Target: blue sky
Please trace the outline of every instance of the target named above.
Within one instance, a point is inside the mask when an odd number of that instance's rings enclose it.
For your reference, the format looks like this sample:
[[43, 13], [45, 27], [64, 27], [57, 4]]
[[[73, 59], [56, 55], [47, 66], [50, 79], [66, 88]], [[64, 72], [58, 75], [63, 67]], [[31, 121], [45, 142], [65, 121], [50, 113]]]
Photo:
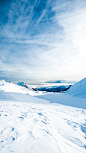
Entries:
[[5, 0], [0, 2], [0, 79], [4, 79], [8, 81], [12, 81], [16, 82], [21, 81], [33, 83], [45, 82], [51, 80], [58, 80], [77, 81], [85, 77], [86, 77], [86, 0]]

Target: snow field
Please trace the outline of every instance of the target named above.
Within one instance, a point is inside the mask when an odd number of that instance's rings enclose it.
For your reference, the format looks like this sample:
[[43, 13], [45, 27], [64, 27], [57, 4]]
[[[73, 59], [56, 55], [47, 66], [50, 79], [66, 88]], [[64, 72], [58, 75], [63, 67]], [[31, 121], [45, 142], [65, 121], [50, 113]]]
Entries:
[[23, 87], [17, 85], [12, 83], [8, 83], [4, 81], [0, 81], [0, 153], [86, 153], [86, 97], [85, 99], [86, 92], [85, 87], [86, 83], [86, 79], [85, 79], [71, 87], [68, 92], [64, 93], [51, 93], [35, 92]]
[[34, 99], [34, 103], [15, 102], [5, 101], [0, 101], [0, 153], [12, 153], [10, 152], [17, 153], [29, 153], [27, 152], [34, 153], [64, 153], [68, 153], [66, 152], [75, 153], [85, 153], [86, 151], [86, 110], [62, 105], [49, 103], [43, 104], [43, 99], [41, 104], [41, 99], [39, 99], [38, 104], [37, 102], [36, 104]]

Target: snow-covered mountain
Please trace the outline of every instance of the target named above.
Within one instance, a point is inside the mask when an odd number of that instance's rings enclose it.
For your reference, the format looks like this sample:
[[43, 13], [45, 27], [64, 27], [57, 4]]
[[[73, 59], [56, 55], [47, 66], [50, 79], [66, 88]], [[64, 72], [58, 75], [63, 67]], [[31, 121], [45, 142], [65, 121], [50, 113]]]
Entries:
[[74, 84], [67, 92], [68, 93], [73, 96], [79, 97], [83, 98], [86, 97], [86, 78], [84, 78], [84, 79]]
[[22, 82], [18, 82], [17, 85], [23, 86], [33, 91], [39, 91], [52, 92], [63, 92], [68, 90], [71, 86], [70, 84], [66, 83], [45, 83], [37, 85], [30, 85], [26, 83]]
[[25, 87], [22, 82], [20, 82], [17, 84], [15, 84], [11, 82], [12, 83], [7, 82], [4, 80], [0, 80], [0, 91], [9, 92], [19, 93], [24, 94], [34, 95], [41, 94], [41, 92], [37, 93], [39, 92], [35, 92], [31, 90], [30, 89]]
[[40, 91], [53, 92], [63, 92], [68, 90], [71, 86], [71, 85], [66, 86], [62, 85], [58, 86], [54, 86], [46, 87], [39, 87], [33, 88], [32, 87], [33, 91]]

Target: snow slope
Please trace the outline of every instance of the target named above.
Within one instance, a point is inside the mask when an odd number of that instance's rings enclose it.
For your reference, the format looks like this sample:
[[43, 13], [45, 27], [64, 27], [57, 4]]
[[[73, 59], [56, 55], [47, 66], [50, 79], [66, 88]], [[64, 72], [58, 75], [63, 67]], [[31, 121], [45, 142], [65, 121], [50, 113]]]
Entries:
[[75, 107], [80, 108], [86, 109], [86, 98], [73, 97], [69, 94], [65, 93], [49, 93], [51, 94], [47, 93], [42, 95], [37, 95], [38, 98], [41, 98], [47, 100], [51, 103], [58, 103], [63, 105]]
[[[36, 97], [32, 96], [31, 96], [27, 90], [27, 89], [19, 87], [16, 85], [11, 83], [7, 83], [3, 81], [3, 83], [1, 83], [0, 90], [0, 153], [54, 153], [86, 153], [86, 105], [82, 105], [81, 100], [86, 103], [86, 98], [81, 98], [71, 97], [71, 95], [63, 94], [64, 93], [54, 94], [42, 94]], [[70, 104], [71, 102], [71, 106], [67, 106]], [[33, 95], [36, 93], [34, 91]], [[76, 103], [75, 107], [74, 103]], [[62, 103], [63, 105], [60, 104]]]
[[7, 82], [3, 80], [0, 80], [0, 91], [11, 92], [24, 94], [35, 95], [39, 94], [37, 95], [42, 94], [41, 90], [40, 92], [36, 92], [32, 91], [29, 89], [19, 85], [12, 83]]
[[81, 97], [85, 98], [84, 97], [86, 98], [86, 78], [84, 78], [84, 79], [76, 83], [74, 84], [76, 85], [74, 85], [66, 92], [73, 96], [79, 97], [83, 98]]
[[29, 90], [23, 87], [16, 84], [7, 82], [3, 80], [1, 80], [0, 83], [0, 89], [1, 91], [10, 92], [22, 93], [23, 94], [29, 93]]

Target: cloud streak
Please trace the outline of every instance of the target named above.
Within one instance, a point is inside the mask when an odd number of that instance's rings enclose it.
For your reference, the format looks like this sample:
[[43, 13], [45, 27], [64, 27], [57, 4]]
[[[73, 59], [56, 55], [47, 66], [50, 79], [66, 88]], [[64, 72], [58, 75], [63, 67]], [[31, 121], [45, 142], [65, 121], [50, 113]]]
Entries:
[[[71, 1], [43, 0], [45, 1], [39, 0], [28, 1], [26, 0], [19, 0], [21, 1], [15, 0], [17, 1], [10, 1], [8, 11], [8, 16], [7, 14], [8, 19], [6, 23], [2, 24], [0, 30], [1, 34], [0, 39], [1, 37], [0, 54], [0, 70], [1, 76], [6, 77], [7, 75], [8, 80], [17, 81], [34, 82], [38, 82], [52, 80], [65, 80], [72, 81], [70, 80], [76, 81], [86, 77], [86, 71], [85, 73], [86, 65], [86, 42], [85, 44], [86, 36], [86, 3], [84, 0], [80, 1]], [[2, 18], [6, 18], [2, 16]]]

